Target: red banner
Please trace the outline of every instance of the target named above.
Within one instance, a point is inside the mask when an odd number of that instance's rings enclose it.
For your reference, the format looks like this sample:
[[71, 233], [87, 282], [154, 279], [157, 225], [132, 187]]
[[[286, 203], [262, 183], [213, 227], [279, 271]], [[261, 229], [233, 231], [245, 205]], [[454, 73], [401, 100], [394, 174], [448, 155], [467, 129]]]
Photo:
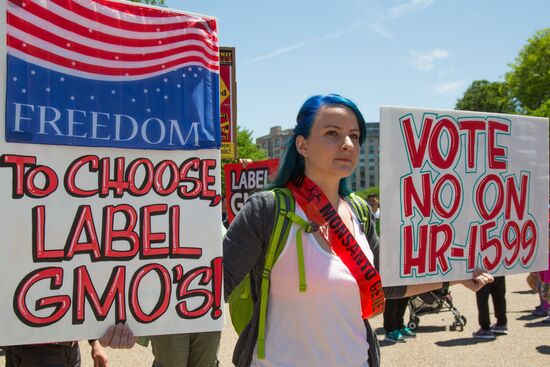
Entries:
[[245, 165], [240, 163], [228, 164], [224, 165], [226, 192], [226, 204], [228, 220], [230, 224], [237, 213], [246, 202], [251, 194], [257, 191], [263, 190], [277, 172], [279, 161], [277, 158], [268, 160], [252, 162]]

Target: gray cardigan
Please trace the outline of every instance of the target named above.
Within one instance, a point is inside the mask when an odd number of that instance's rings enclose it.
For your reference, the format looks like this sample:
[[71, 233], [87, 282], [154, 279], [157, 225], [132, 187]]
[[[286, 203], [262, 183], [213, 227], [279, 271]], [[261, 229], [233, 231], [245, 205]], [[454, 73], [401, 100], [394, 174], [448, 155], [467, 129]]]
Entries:
[[[223, 244], [224, 268], [225, 299], [250, 271], [252, 282], [251, 296], [256, 301], [259, 295], [261, 286], [261, 277], [266, 250], [273, 227], [275, 212], [275, 204], [274, 195], [269, 192], [263, 192], [252, 195], [240, 211], [227, 231]], [[255, 302], [253, 315], [251, 321], [240, 335], [235, 347], [233, 358], [233, 363], [238, 367], [248, 367], [251, 363], [257, 339], [257, 330], [259, 319], [259, 302]], [[367, 320], [364, 320], [366, 329], [366, 338], [369, 345], [369, 367], [376, 367], [380, 366], [380, 353], [378, 341], [375, 334]], [[370, 227], [367, 231], [366, 236], [374, 256], [374, 265], [378, 269], [379, 261], [379, 239], [375, 230], [375, 220], [371, 213]], [[398, 287], [384, 287], [385, 298], [402, 298], [406, 290], [405, 286]]]

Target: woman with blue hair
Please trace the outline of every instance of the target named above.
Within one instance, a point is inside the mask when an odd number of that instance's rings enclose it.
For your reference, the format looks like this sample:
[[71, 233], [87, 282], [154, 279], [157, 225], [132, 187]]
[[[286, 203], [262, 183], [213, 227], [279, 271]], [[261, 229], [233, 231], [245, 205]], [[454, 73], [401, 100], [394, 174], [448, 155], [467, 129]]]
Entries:
[[[232, 222], [224, 240], [224, 282], [226, 297], [250, 272], [252, 297], [255, 302], [252, 319], [240, 335], [234, 351], [233, 361], [236, 366], [374, 366], [380, 365], [378, 341], [367, 319], [383, 311], [384, 297], [401, 298], [448, 286], [448, 282], [383, 288], [377, 271], [379, 242], [372, 216], [369, 228], [365, 228], [351, 209], [346, 181], [356, 167], [361, 147], [365, 140], [365, 121], [357, 106], [351, 100], [335, 94], [313, 96], [306, 100], [298, 114], [294, 133], [288, 144], [272, 187], [283, 187], [289, 189], [296, 203], [295, 214], [312, 224], [316, 231], [311, 233], [299, 232], [299, 225], [293, 224], [284, 247], [271, 271], [264, 342], [260, 348], [258, 342], [259, 306], [257, 300], [260, 293], [264, 263], [276, 213], [275, 198], [269, 191], [253, 195]], [[475, 272], [473, 279], [459, 282], [475, 291], [493, 280], [490, 274]], [[297, 287], [297, 280], [300, 276], [298, 262], [304, 260], [307, 287]]]

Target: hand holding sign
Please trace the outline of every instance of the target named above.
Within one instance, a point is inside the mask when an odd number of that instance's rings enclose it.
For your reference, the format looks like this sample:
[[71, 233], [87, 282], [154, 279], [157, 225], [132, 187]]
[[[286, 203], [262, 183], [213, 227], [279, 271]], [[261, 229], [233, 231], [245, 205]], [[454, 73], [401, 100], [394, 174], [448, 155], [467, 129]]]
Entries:
[[119, 323], [115, 325], [111, 325], [103, 336], [99, 340], [101, 346], [106, 347], [110, 347], [114, 349], [129, 349], [133, 347], [135, 343], [134, 335], [132, 331], [127, 324]]

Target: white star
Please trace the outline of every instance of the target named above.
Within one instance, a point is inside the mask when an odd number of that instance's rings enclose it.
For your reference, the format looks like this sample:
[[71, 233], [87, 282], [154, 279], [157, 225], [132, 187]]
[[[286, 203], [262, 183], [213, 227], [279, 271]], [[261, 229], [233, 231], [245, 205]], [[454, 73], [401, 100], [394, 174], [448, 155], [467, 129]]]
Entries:
[[165, 94], [164, 99], [167, 100], [168, 98], [167, 94], [166, 96]]
[[95, 96], [91, 95], [93, 96], [90, 96], [91, 101], [92, 100], [95, 100]]
[[185, 78], [186, 76], [185, 72], [184, 74], [183, 72], [182, 77]]
[[143, 91], [144, 93], [148, 93], [148, 89], [144, 89]]
[[63, 82], [65, 81], [65, 78], [64, 77], [60, 77], [60, 81]]
[[177, 88], [181, 88], [181, 84], [177, 84]]
[[111, 91], [112, 94], [116, 94], [116, 91], [114, 90]]
[[31, 70], [30, 74], [31, 72], [31, 75], [35, 75], [36, 74], [35, 70]]
[[72, 96], [69, 98], [74, 101], [76, 99], [74, 98], [76, 97]]
[[151, 109], [149, 108], [146, 109], [147, 112], [151, 112]]
[[197, 70], [202, 71], [202, 67], [198, 67], [200, 68]]
[[49, 93], [51, 90], [48, 86], [45, 90], [47, 90], [45, 91]]
[[188, 71], [192, 71], [192, 68], [190, 67], [188, 67]]
[[22, 89], [22, 93], [25, 94], [26, 93], [26, 89]]
[[194, 76], [195, 78], [198, 77], [198, 74], [194, 73]]
[[159, 92], [160, 92], [160, 88], [156, 88], [156, 91]]
[[136, 101], [135, 98], [132, 98], [131, 101], [134, 102]]
[[14, 77], [11, 79], [15, 82], [17, 82], [18, 78], [16, 77]]
[[162, 80], [166, 83], [168, 80], [169, 79], [165, 78]]

